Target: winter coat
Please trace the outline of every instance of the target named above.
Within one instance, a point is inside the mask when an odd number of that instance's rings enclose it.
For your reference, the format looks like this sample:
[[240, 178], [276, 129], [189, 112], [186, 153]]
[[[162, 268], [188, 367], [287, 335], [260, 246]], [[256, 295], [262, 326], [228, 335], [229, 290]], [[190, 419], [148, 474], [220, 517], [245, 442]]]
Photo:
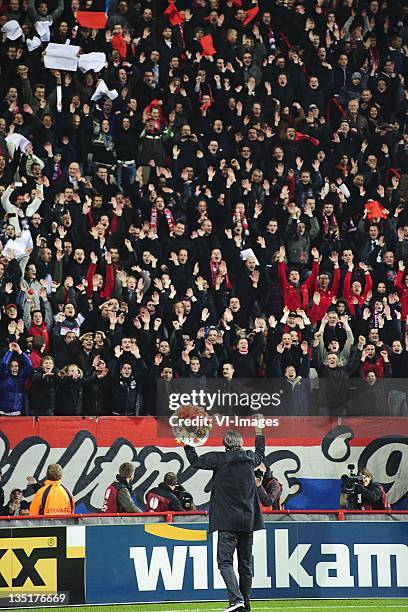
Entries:
[[34, 370], [32, 374], [29, 395], [30, 409], [40, 414], [46, 411], [52, 411], [54, 414], [56, 403], [57, 383], [58, 379], [57, 376], [58, 370], [52, 369], [53, 375], [44, 377], [44, 371], [41, 367]]
[[133, 416], [138, 414], [140, 396], [141, 388], [135, 376], [132, 375], [128, 378], [120, 376], [112, 383], [112, 410], [113, 414], [127, 416]]
[[[112, 379], [112, 413], [118, 415], [137, 415], [139, 411], [142, 389], [142, 381], [148, 374], [148, 370], [144, 360], [140, 358], [136, 359], [128, 353], [119, 359], [114, 359], [109, 366]], [[120, 369], [124, 362], [132, 364], [132, 375], [128, 378], [123, 377], [120, 373]]]
[[0, 369], [0, 414], [16, 416], [22, 414], [24, 407], [24, 383], [27, 377], [31, 374], [32, 368], [29, 357], [24, 352], [18, 359], [20, 364], [20, 368], [17, 376], [12, 376], [9, 369], [10, 359], [18, 357], [12, 351], [8, 351], [4, 356], [1, 362]]
[[64, 416], [76, 416], [81, 415], [82, 411], [83, 382], [81, 378], [76, 379], [66, 376], [64, 378], [60, 378], [58, 386], [56, 408], [56, 414]]
[[302, 235], [298, 235], [296, 231], [297, 223], [294, 219], [290, 219], [285, 233], [288, 239], [287, 253], [288, 261], [293, 264], [297, 264], [302, 261], [304, 256], [306, 264], [309, 261], [311, 245], [314, 239], [319, 234], [319, 225], [318, 221], [314, 216], [310, 220], [310, 229]]
[[110, 401], [111, 381], [109, 374], [102, 378], [98, 378], [98, 377], [93, 369], [88, 372], [84, 383], [83, 406], [83, 414], [95, 416], [111, 415], [112, 405]]
[[243, 532], [250, 532], [263, 529], [263, 522], [254, 474], [254, 469], [264, 461], [265, 455], [265, 437], [257, 434], [255, 444], [256, 448], [255, 452], [242, 449], [223, 452], [209, 452], [199, 457], [194, 447], [185, 446], [187, 458], [193, 468], [213, 471], [213, 478], [209, 509], [209, 532], [221, 530]]

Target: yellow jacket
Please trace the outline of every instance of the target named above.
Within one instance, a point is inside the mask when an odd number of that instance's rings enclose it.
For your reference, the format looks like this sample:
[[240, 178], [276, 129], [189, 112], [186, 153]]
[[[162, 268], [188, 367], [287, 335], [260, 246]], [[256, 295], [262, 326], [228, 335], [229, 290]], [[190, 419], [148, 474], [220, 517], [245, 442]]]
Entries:
[[56, 481], [46, 480], [44, 484], [36, 493], [31, 503], [29, 514], [32, 515], [46, 515], [69, 514], [74, 514], [74, 499], [70, 491], [62, 484], [60, 480]]

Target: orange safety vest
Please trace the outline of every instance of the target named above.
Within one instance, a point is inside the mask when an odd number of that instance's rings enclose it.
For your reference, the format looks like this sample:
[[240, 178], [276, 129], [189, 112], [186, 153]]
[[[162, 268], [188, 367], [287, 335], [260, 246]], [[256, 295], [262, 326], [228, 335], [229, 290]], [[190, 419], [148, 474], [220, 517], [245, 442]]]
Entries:
[[31, 502], [29, 514], [32, 515], [46, 515], [69, 514], [74, 514], [74, 499], [70, 491], [62, 484], [60, 480], [56, 481], [46, 480], [44, 486], [39, 489]]

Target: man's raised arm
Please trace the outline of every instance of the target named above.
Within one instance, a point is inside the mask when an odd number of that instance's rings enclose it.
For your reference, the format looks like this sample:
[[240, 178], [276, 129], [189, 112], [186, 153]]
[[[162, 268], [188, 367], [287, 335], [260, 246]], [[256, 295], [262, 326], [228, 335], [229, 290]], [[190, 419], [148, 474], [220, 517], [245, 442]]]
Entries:
[[192, 467], [198, 469], [213, 470], [217, 468], [218, 462], [218, 458], [220, 453], [216, 452], [211, 452], [207, 453], [203, 456], [199, 457], [194, 447], [188, 446], [184, 446], [184, 447], [188, 461]]

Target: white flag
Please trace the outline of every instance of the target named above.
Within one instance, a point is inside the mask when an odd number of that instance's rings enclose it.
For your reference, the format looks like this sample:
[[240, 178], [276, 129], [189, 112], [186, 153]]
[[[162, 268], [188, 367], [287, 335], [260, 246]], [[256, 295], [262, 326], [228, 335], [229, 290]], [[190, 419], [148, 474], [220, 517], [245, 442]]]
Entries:
[[80, 55], [79, 59], [78, 68], [84, 73], [85, 73], [91, 70], [98, 72], [104, 68], [106, 61], [106, 57], [105, 53], [99, 52], [93, 52], [89, 53]]
[[118, 93], [117, 90], [109, 90], [104, 80], [101, 79], [99, 82], [95, 91], [91, 98], [92, 101], [96, 101], [104, 96], [107, 96], [110, 100], [114, 100], [118, 97]]
[[8, 144], [13, 144], [17, 150], [18, 147], [22, 152], [24, 150], [27, 145], [30, 141], [22, 135], [17, 133], [13, 133], [9, 135], [5, 138], [5, 139]]
[[8, 39], [13, 40], [15, 40], [19, 38], [23, 35], [23, 32], [18, 21], [14, 20], [12, 20], [8, 22], [1, 28], [1, 33], [6, 33]]
[[80, 46], [66, 45], [54, 43], [48, 43], [44, 57], [44, 64], [46, 68], [61, 70], [71, 71], [75, 72], [77, 70], [78, 62], [78, 57]]
[[38, 34], [42, 42], [49, 42], [50, 40], [50, 29], [51, 23], [47, 21], [37, 21], [34, 26], [36, 31]]

